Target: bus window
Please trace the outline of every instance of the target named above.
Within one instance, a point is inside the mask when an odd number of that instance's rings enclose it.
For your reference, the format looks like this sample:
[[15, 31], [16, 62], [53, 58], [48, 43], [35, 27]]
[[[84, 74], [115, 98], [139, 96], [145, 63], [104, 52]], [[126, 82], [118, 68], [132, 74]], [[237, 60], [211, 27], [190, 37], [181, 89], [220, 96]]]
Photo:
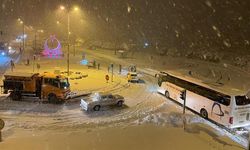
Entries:
[[235, 97], [236, 101], [236, 105], [242, 106], [240, 105], [246, 105], [250, 104], [250, 99], [246, 96], [237, 96]]
[[230, 96], [219, 96], [219, 99], [217, 101], [221, 104], [228, 106], [230, 105]]
[[163, 82], [161, 77], [159, 77], [158, 80], [158, 86], [160, 87], [162, 85], [162, 81]]
[[159, 75], [158, 80], [158, 85], [161, 86], [162, 84], [162, 82], [166, 82], [168, 80], [165, 78], [168, 78], [164, 75]]

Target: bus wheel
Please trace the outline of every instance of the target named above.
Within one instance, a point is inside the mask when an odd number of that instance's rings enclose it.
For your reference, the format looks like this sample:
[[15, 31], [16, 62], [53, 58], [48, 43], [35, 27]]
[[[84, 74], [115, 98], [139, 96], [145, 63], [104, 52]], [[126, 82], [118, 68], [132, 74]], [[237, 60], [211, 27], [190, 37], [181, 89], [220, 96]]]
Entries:
[[168, 98], [170, 98], [169, 93], [167, 90], [165, 93], [165, 97]]
[[118, 101], [117, 104], [118, 107], [122, 107], [123, 103], [123, 101]]
[[55, 94], [49, 94], [48, 97], [48, 101], [49, 103], [53, 103], [53, 104], [57, 103], [58, 99], [57, 101], [57, 98]]
[[202, 117], [206, 119], [208, 119], [208, 114], [206, 110], [202, 108], [200, 111], [201, 118]]
[[93, 110], [95, 111], [99, 111], [100, 109], [100, 105], [95, 105], [97, 106], [94, 106]]

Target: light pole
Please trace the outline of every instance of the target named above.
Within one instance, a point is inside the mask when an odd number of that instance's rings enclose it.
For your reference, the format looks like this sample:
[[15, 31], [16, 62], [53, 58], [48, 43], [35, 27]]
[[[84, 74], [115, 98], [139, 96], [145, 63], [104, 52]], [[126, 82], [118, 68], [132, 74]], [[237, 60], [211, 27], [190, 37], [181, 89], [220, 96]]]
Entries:
[[[67, 16], [67, 42], [68, 40], [67, 45], [67, 73], [68, 77], [70, 75], [69, 70], [70, 70], [69, 67], [70, 60], [69, 56], [70, 58], [69, 54], [70, 42], [70, 10], [69, 1], [68, 1], [66, 10]], [[62, 10], [65, 10], [65, 7], [64, 6], [60, 6], [61, 11]], [[75, 6], [74, 11], [78, 11], [78, 7], [76, 7]]]
[[67, 30], [68, 34], [67, 32], [68, 37], [68, 41], [67, 56], [67, 69], [68, 77], [70, 75], [69, 72], [69, 51], [70, 43], [69, 45], [70, 39], [70, 21], [69, 10], [69, 6], [68, 4], [67, 15]]
[[23, 31], [22, 38], [23, 48], [22, 52], [24, 52], [25, 48], [25, 37], [24, 39], [25, 31], [25, 26], [24, 21], [19, 18], [18, 17], [18, 22], [19, 20], [20, 24], [22, 24], [22, 33]]
[[25, 36], [24, 38], [25, 32], [25, 26], [23, 21], [22, 25], [23, 23], [23, 53], [25, 50]]
[[37, 31], [35, 31], [35, 35], [34, 44], [34, 52], [36, 55], [37, 51]]
[[40, 36], [43, 32], [44, 34], [44, 30], [40, 29], [39, 30], [35, 30], [35, 34], [34, 45], [34, 54], [37, 54], [37, 41], [39, 41]]

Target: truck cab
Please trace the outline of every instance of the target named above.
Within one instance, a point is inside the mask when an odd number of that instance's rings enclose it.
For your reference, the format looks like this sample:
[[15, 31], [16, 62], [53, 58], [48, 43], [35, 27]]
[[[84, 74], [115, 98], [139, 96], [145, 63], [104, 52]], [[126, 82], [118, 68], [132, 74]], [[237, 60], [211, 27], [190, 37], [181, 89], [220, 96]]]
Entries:
[[70, 89], [70, 85], [68, 80], [69, 79], [62, 75], [58, 75], [50, 73], [45, 73], [41, 75], [42, 82], [41, 93], [42, 98], [47, 99], [48, 99], [49, 102], [54, 103], [58, 101], [63, 101], [69, 98]]

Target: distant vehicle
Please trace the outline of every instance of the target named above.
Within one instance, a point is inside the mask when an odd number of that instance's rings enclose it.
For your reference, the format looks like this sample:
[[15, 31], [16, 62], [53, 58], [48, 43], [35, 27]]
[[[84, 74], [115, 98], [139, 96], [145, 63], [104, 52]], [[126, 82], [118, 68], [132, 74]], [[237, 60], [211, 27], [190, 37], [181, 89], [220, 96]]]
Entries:
[[69, 98], [70, 94], [70, 85], [67, 78], [66, 77], [62, 75], [58, 75], [50, 73], [45, 73], [41, 74], [37, 73], [10, 73], [4, 75], [3, 85], [4, 93], [6, 93], [10, 92], [10, 96], [12, 100], [16, 100], [17, 101], [21, 100], [22, 96], [31, 96], [38, 97], [43, 100], [46, 100], [51, 103], [56, 103], [64, 101]]
[[223, 89], [219, 89], [215, 90], [215, 89], [207, 85], [198, 82], [193, 79], [189, 79], [174, 75], [165, 72], [161, 72], [161, 73], [157, 75], [158, 79], [158, 83], [159, 87], [158, 92], [164, 95], [168, 98], [170, 98], [179, 103], [183, 105], [183, 101], [181, 98], [181, 94], [183, 90], [186, 90], [186, 106], [192, 110], [200, 114], [203, 118], [210, 119], [226, 127], [231, 128], [235, 128], [242, 127], [250, 125], [250, 99], [245, 92], [236, 91], [229, 88], [223, 87]]
[[98, 49], [97, 48], [96, 46], [92, 45], [87, 49], [94, 50]]
[[0, 56], [3, 56], [8, 55], [9, 52], [8, 45], [7, 43], [0, 42]]
[[83, 72], [75, 72], [76, 75], [78, 75], [77, 79], [81, 79], [87, 77], [89, 75], [85, 74], [81, 73]]
[[128, 67], [128, 71], [131, 72], [137, 72], [136, 66], [135, 65], [131, 65]]
[[81, 72], [74, 72], [70, 74], [69, 78], [70, 80], [81, 79], [87, 77], [87, 75], [85, 75]]
[[134, 82], [138, 83], [139, 81], [139, 80], [138, 76], [136, 72], [128, 72], [127, 77], [128, 82]]
[[91, 110], [98, 111], [99, 111], [101, 107], [112, 105], [117, 105], [118, 107], [122, 107], [124, 102], [124, 97], [123, 97], [119, 95], [114, 95], [107, 93], [95, 93], [89, 96], [91, 97], [88, 99], [81, 99], [80, 107], [84, 110], [87, 111]]

